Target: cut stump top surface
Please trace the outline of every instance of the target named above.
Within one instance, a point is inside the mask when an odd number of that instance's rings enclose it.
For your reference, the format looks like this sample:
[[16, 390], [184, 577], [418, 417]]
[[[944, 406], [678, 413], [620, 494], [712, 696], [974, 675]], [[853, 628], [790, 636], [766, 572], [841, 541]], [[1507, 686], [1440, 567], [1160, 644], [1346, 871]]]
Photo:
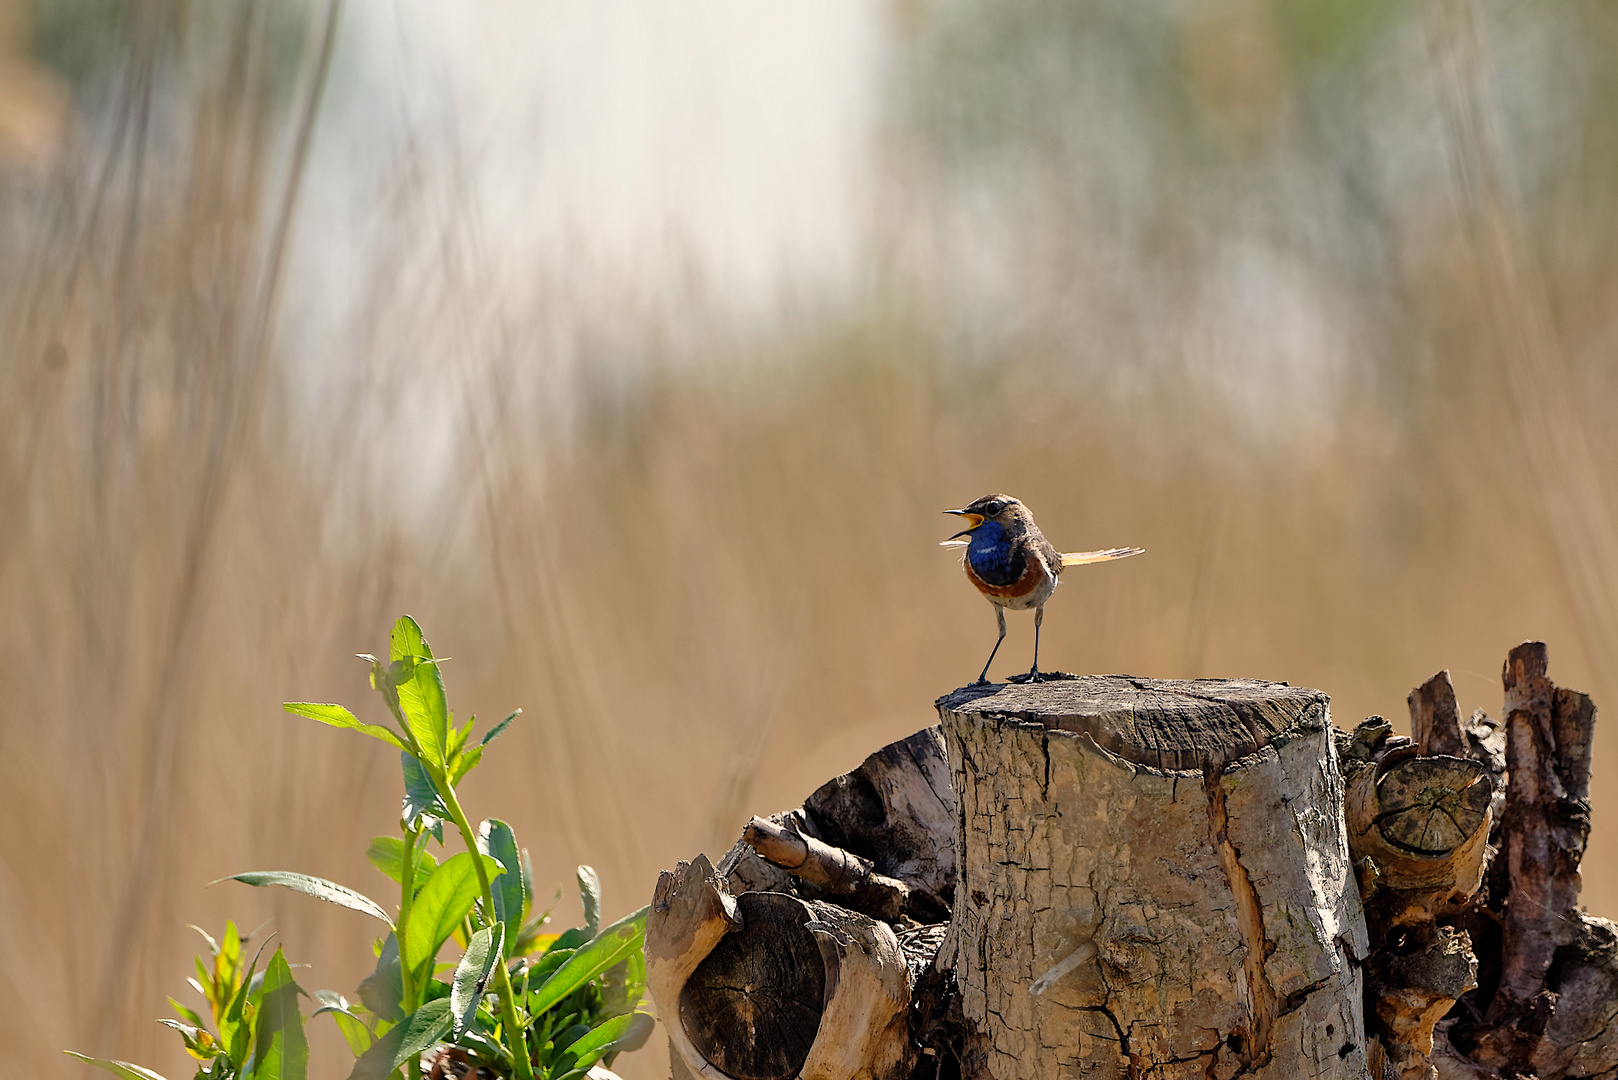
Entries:
[[940, 713], [1002, 717], [1042, 725], [1047, 729], [1088, 735], [1102, 748], [1136, 764], [1167, 771], [1195, 771], [1243, 758], [1295, 730], [1323, 725], [1328, 696], [1317, 690], [1254, 680], [1157, 680], [1118, 675], [1060, 677], [1032, 684], [997, 684], [959, 689], [936, 700]]

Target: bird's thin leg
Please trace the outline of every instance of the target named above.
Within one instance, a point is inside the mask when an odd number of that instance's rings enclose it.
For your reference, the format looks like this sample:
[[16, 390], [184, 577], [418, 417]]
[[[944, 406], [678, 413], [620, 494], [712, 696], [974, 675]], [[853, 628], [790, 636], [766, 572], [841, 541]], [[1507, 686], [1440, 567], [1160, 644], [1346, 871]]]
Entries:
[[1003, 609], [995, 604], [995, 610], [998, 622], [999, 634], [996, 644], [984, 666], [983, 670], [978, 679], [971, 686], [988, 685], [987, 671], [1007, 633], [1006, 622]]
[[1035, 638], [1033, 664], [1027, 676], [1029, 682], [1037, 681], [1039, 674], [1037, 658], [1038, 654], [1040, 631], [1043, 615], [1043, 603], [1036, 608], [1034, 624], [1035, 628]]

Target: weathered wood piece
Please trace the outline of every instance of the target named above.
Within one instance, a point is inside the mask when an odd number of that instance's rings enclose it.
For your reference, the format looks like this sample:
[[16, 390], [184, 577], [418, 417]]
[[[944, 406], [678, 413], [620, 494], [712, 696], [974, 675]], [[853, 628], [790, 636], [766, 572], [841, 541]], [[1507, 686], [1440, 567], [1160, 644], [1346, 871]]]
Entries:
[[1553, 685], [1548, 675], [1548, 651], [1542, 642], [1526, 642], [1512, 650], [1503, 669], [1507, 788], [1487, 906], [1501, 927], [1489, 959], [1494, 988], [1481, 1017], [1462, 1017], [1451, 1030], [1452, 1041], [1475, 1062], [1500, 1075], [1535, 1074], [1544, 1080], [1609, 1073], [1618, 1067], [1618, 1001], [1618, 942], [1609, 923], [1578, 912], [1579, 868], [1589, 830], [1590, 749], [1596, 711], [1588, 696]]
[[1391, 734], [1391, 725], [1378, 716], [1364, 721], [1344, 743], [1343, 761], [1347, 787], [1346, 818], [1350, 848], [1359, 871], [1373, 938], [1379, 940], [1394, 926], [1430, 926], [1441, 912], [1466, 902], [1481, 885], [1492, 820], [1493, 785], [1483, 765], [1470, 758], [1418, 755], [1419, 747], [1410, 740]]
[[693, 1076], [716, 1080], [884, 1080], [909, 1075], [911, 1051], [906, 1019], [911, 975], [896, 935], [886, 923], [832, 904], [775, 893], [749, 893], [733, 898], [704, 856], [660, 876], [647, 924], [648, 987], [668, 1030], [672, 1051]]
[[1476, 987], [1477, 960], [1466, 932], [1437, 927], [1430, 936], [1415, 936], [1394, 946], [1374, 951], [1366, 967], [1368, 1007], [1375, 1021], [1369, 1047], [1373, 1077], [1380, 1074], [1379, 1059], [1406, 1080], [1434, 1077], [1436, 1070], [1432, 1063], [1435, 1025], [1446, 1016], [1461, 996]]
[[1366, 933], [1342, 824], [1342, 787], [1324, 694], [1252, 680], [1173, 682], [1117, 677], [1081, 677], [1028, 685], [967, 688], [938, 700], [959, 802], [959, 878], [951, 935], [938, 960], [955, 971], [965, 1018], [983, 1033], [987, 1074], [1017, 1080], [1081, 1073], [1093, 1077], [1365, 1077], [1366, 1068], [1359, 961], [1366, 956]]
[[1365, 969], [1369, 1058], [1373, 1076], [1387, 1075], [1409, 1080], [1433, 1080], [1435, 1028], [1463, 995], [1477, 986], [1478, 963], [1467, 931], [1437, 924], [1438, 917], [1461, 910], [1479, 890], [1485, 869], [1492, 818], [1492, 782], [1484, 766], [1470, 757], [1422, 756], [1425, 748], [1462, 748], [1466, 745], [1448, 674], [1441, 672], [1409, 696], [1415, 741], [1392, 734], [1391, 723], [1374, 716], [1340, 739], [1348, 793], [1345, 811], [1351, 853], [1359, 872], [1372, 949]]
[[743, 830], [742, 840], [766, 860], [833, 896], [857, 898], [852, 906], [875, 917], [892, 921], [906, 908], [910, 890], [904, 882], [877, 872], [869, 860], [764, 818], [754, 817]]
[[1490, 1013], [1497, 1018], [1524, 1006], [1541, 991], [1556, 948], [1569, 935], [1558, 931], [1576, 905], [1581, 884], [1578, 871], [1589, 829], [1590, 742], [1595, 710], [1587, 696], [1555, 688], [1548, 677], [1548, 652], [1543, 642], [1528, 642], [1512, 650], [1503, 673], [1507, 738], [1507, 766], [1511, 781], [1507, 793], [1503, 846], [1512, 885], [1507, 898], [1500, 988]]
[[1444, 669], [1412, 691], [1407, 700], [1411, 722], [1412, 738], [1422, 755], [1467, 756], [1459, 712], [1449, 671]]
[[668, 1021], [679, 1014], [680, 995], [687, 980], [726, 935], [741, 926], [742, 917], [734, 898], [727, 891], [705, 855], [699, 855], [690, 862], [680, 861], [674, 870], [660, 873], [648, 915], [645, 948], [648, 990], [663, 1019], [673, 1056], [682, 1061], [693, 1075], [704, 1080], [727, 1080], [724, 1074], [703, 1060], [684, 1024]]
[[823, 846], [821, 862], [828, 867], [828, 877], [839, 876], [829, 866], [842, 852], [870, 866], [872, 885], [846, 890], [831, 881], [817, 881], [815, 867], [802, 876], [764, 858], [744, 836], [718, 864], [732, 892], [781, 891], [807, 899], [834, 899], [844, 906], [890, 921], [900, 914], [921, 923], [948, 920], [955, 882], [955, 801], [941, 732], [935, 725], [882, 748], [849, 773], [834, 778], [812, 793], [801, 808], [756, 820]]
[[675, 1068], [709, 1080], [893, 1078], [908, 1074], [917, 1045], [908, 1028], [911, 987], [929, 973], [944, 927], [927, 919], [947, 919], [955, 882], [954, 801], [941, 733], [933, 726], [881, 749], [852, 771], [823, 784], [799, 809], [752, 821], [715, 872], [703, 857], [662, 876], [647, 923], [648, 987], [669, 1029]]
[[1556, 1007], [1547, 1019], [1543, 1036], [1529, 1049], [1528, 1060], [1535, 1074], [1541, 1078], [1611, 1076], [1618, 1067], [1618, 929], [1611, 921], [1580, 914], [1571, 919], [1567, 943], [1558, 949], [1551, 972], [1557, 995]]

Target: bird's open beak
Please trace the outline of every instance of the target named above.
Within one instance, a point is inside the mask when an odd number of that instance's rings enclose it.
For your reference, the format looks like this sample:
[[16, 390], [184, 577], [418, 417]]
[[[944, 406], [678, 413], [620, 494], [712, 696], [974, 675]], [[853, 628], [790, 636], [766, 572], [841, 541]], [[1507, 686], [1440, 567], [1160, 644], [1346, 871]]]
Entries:
[[965, 529], [948, 539], [953, 540], [969, 534], [983, 523], [984, 519], [982, 515], [962, 509], [951, 509], [943, 512], [968, 518], [971, 524]]

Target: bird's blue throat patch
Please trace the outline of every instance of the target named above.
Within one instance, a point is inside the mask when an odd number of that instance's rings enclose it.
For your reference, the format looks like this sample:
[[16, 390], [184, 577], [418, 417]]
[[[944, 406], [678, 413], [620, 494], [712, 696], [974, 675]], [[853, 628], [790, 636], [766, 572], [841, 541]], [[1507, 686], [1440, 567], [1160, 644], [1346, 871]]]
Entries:
[[1026, 566], [1026, 557], [1015, 545], [1003, 525], [989, 520], [972, 532], [966, 554], [967, 559], [973, 571], [988, 584], [1000, 586], [1010, 585], [1020, 578]]

